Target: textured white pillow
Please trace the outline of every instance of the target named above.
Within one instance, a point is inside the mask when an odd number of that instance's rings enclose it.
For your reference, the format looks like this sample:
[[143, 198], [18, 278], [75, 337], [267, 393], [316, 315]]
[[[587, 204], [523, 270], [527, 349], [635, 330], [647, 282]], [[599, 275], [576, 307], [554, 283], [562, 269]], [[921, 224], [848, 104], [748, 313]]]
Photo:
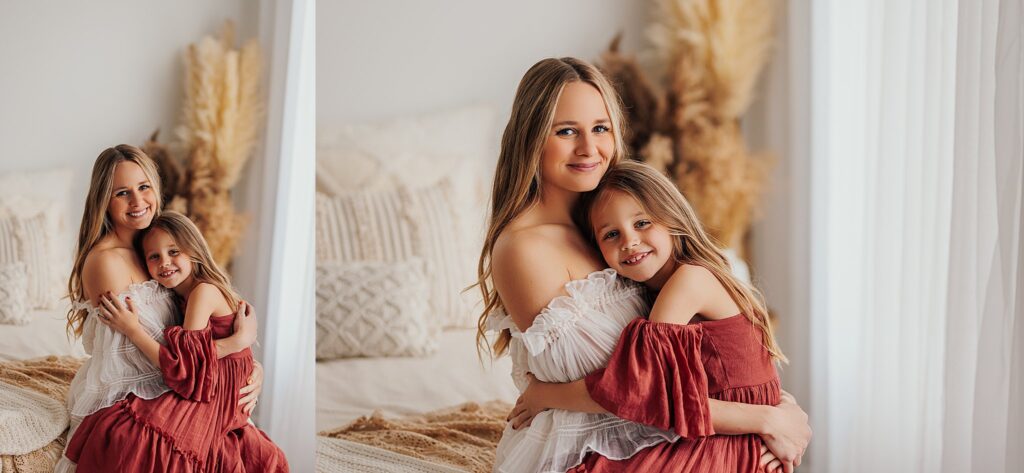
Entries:
[[318, 195], [316, 219], [316, 248], [318, 260], [326, 262], [348, 262], [373, 261], [398, 262], [421, 257], [426, 263], [425, 271], [429, 276], [431, 318], [435, 323], [445, 327], [459, 327], [474, 326], [472, 308], [459, 293], [473, 282], [472, 266], [460, 255], [467, 242], [459, 228], [458, 218], [453, 209], [450, 185], [444, 180], [434, 187], [417, 190], [400, 189], [395, 191], [355, 192], [335, 197]]
[[407, 261], [392, 262], [318, 263], [316, 280], [317, 316], [316, 359], [356, 357], [419, 356], [437, 351], [437, 323], [428, 319], [428, 288], [422, 260], [415, 259]]
[[[317, 135], [317, 191], [332, 197], [355, 191], [393, 191], [404, 188], [414, 190], [436, 186], [443, 180], [448, 180], [452, 187], [451, 207], [458, 217], [461, 246], [456, 260], [448, 262], [469, 268], [475, 282], [475, 269], [480, 255], [486, 224], [487, 207], [501, 133], [497, 107], [485, 105], [475, 105], [454, 110], [365, 124], [319, 128]], [[469, 307], [479, 302], [479, 295], [474, 291], [461, 295]], [[475, 317], [467, 317], [459, 326], [476, 327]]]
[[49, 207], [40, 207], [40, 211], [30, 214], [23, 205], [9, 206], [10, 200], [0, 200], [0, 264], [24, 263], [27, 273], [27, 304], [30, 309], [51, 309], [59, 306], [63, 286], [71, 264], [67, 259], [58, 256], [64, 253], [60, 247], [58, 220], [53, 218], [56, 207], [55, 203]]
[[24, 325], [29, 323], [31, 319], [27, 301], [28, 275], [25, 263], [21, 262], [0, 263], [0, 324], [9, 324]]

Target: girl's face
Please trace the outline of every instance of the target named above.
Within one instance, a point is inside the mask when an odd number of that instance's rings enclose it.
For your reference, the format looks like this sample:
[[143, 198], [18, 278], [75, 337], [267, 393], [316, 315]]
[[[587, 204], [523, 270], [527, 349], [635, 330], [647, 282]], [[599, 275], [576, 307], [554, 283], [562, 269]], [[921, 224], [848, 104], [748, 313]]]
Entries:
[[594, 204], [591, 213], [593, 228], [601, 253], [609, 266], [625, 277], [643, 283], [654, 289], [660, 289], [671, 274], [675, 266], [672, 243], [674, 239], [666, 227], [654, 221], [631, 195], [616, 190], [608, 190], [602, 194]]
[[614, 152], [614, 139], [609, 116], [602, 96], [598, 89], [589, 83], [577, 81], [565, 85], [556, 106], [553, 125], [545, 142], [541, 157], [541, 179], [545, 186], [552, 186], [572, 192], [586, 192], [594, 189], [607, 169]]
[[115, 227], [139, 230], [146, 228], [151, 224], [156, 206], [156, 194], [149, 179], [138, 164], [128, 161], [124, 161], [117, 164], [113, 173], [113, 189], [107, 211], [108, 217]]
[[189, 280], [192, 275], [192, 263], [190, 259], [177, 245], [173, 238], [164, 230], [157, 228], [146, 235], [143, 241], [143, 249], [147, 270], [152, 277], [165, 287], [172, 289]]

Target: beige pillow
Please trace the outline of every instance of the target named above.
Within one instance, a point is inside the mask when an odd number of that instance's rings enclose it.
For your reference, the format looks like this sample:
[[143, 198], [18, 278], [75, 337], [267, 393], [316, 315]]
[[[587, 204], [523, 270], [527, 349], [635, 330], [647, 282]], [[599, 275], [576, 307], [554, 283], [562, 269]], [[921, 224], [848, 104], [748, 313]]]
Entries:
[[447, 180], [443, 180], [438, 186], [416, 190], [401, 188], [394, 191], [354, 192], [335, 197], [317, 195], [316, 232], [316, 248], [318, 261], [346, 263], [366, 261], [398, 262], [416, 258], [423, 259], [430, 289], [429, 301], [433, 323], [443, 327], [460, 327], [473, 326], [472, 308], [459, 293], [474, 281], [471, 265], [461, 256], [467, 241], [460, 228], [453, 206], [450, 186]]
[[427, 355], [436, 351], [438, 331], [435, 322], [429, 320], [427, 299], [428, 287], [422, 260], [414, 259], [408, 261], [390, 262], [318, 263], [316, 277], [317, 318], [316, 355], [318, 359], [357, 357], [413, 356]]
[[28, 276], [26, 266], [22, 261], [12, 263], [0, 263], [0, 324], [8, 324], [25, 325], [31, 321], [27, 300]]
[[59, 306], [63, 285], [71, 263], [53, 256], [61, 254], [55, 221], [50, 212], [40, 211], [33, 214], [27, 214], [22, 207], [0, 207], [0, 265], [19, 263], [23, 263], [27, 272], [26, 283], [28, 309], [51, 309]]

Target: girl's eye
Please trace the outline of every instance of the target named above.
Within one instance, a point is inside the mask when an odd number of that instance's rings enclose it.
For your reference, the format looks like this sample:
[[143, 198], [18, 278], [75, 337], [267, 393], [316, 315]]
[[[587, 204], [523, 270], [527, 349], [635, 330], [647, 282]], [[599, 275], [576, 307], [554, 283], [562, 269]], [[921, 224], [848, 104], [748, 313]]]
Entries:
[[177, 250], [170, 250], [169, 253], [170, 256], [176, 256], [180, 254], [181, 253]]
[[148, 257], [149, 260], [154, 261], [158, 259], [158, 255], [157, 254], [153, 254]]
[[609, 127], [605, 125], [598, 125], [593, 128], [594, 133], [602, 133], [610, 131]]
[[576, 134], [576, 130], [572, 128], [565, 128], [557, 130], [555, 134], [559, 136], [570, 136]]
[[606, 240], [614, 238], [618, 236], [618, 231], [614, 230], [613, 230], [606, 233], [605, 234], [601, 239]]
[[652, 223], [648, 220], [641, 220], [636, 222], [635, 227], [638, 228], [643, 228], [648, 226]]

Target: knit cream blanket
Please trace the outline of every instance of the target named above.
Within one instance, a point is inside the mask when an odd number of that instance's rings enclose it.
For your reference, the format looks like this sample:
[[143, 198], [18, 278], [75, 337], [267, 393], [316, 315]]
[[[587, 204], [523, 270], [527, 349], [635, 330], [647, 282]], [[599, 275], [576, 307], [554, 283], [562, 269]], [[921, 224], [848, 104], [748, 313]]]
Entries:
[[475, 472], [486, 473], [492, 470], [497, 445], [506, 423], [505, 419], [511, 408], [510, 404], [500, 401], [491, 401], [483, 404], [469, 403], [424, 414], [394, 419], [386, 419], [378, 412], [360, 418], [341, 428], [322, 432], [322, 436], [342, 439], [386, 450], [419, 459]]
[[[84, 360], [76, 358], [51, 356], [49, 357], [0, 363], [0, 381], [27, 390], [40, 394], [58, 402], [61, 406], [65, 405], [69, 384]], [[55, 463], [61, 456], [66, 440], [62, 434], [42, 448], [23, 455], [0, 455], [0, 471], [7, 473], [11, 472], [26, 473], [52, 473]]]

